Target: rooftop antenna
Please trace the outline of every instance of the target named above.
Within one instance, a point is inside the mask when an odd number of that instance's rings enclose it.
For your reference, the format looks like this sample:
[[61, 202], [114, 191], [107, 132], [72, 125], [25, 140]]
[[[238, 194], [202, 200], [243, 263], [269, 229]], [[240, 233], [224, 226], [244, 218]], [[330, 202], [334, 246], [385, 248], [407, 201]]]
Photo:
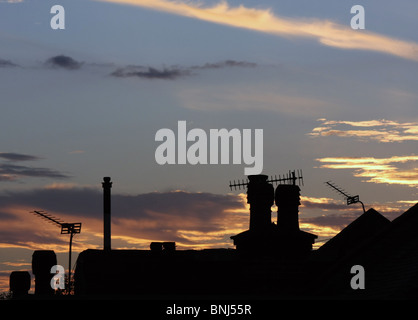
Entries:
[[71, 275], [71, 261], [72, 245], [72, 241], [74, 234], [82, 232], [81, 231], [81, 223], [67, 223], [63, 222], [59, 219], [43, 211], [36, 211], [36, 210], [31, 213], [33, 213], [49, 222], [54, 224], [57, 226], [61, 227], [61, 234], [70, 234], [69, 251], [69, 257], [68, 280], [68, 293], [70, 293]]
[[343, 189], [337, 186], [332, 182], [331, 181], [327, 181], [326, 184], [336, 191], [341, 194], [346, 198], [347, 204], [348, 205], [357, 203], [361, 203], [363, 210], [364, 214], [366, 212], [365, 209], [365, 207], [362, 201], [359, 200], [359, 195], [353, 196], [348, 195]]
[[[298, 184], [303, 186], [303, 181], [302, 170], [300, 169], [295, 170], [297, 171], [294, 170], [284, 174], [278, 177], [275, 175], [273, 179], [272, 175], [269, 180], [266, 181], [269, 183], [273, 183], [277, 185], [280, 184], [289, 184], [294, 185]], [[240, 189], [248, 186], [249, 181], [247, 179], [243, 180], [238, 180], [236, 183], [235, 180], [230, 182], [229, 186], [232, 192], [233, 187], [234, 189], [235, 190]]]

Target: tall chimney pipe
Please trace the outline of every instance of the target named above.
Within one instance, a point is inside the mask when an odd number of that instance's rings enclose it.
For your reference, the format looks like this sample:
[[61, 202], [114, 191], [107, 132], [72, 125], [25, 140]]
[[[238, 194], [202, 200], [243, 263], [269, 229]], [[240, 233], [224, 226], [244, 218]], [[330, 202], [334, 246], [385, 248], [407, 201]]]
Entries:
[[112, 182], [110, 182], [111, 178], [109, 177], [105, 177], [103, 178], [104, 182], [102, 183], [103, 191], [103, 201], [104, 235], [104, 250], [106, 251], [110, 251], [111, 249], [111, 192]]

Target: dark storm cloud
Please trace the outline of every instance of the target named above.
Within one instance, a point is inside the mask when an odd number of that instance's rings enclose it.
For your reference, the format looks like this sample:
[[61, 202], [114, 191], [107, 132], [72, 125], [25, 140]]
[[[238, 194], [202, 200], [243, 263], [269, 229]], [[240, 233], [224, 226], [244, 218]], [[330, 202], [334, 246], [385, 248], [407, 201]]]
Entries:
[[26, 161], [39, 160], [40, 158], [36, 156], [23, 154], [15, 153], [6, 153], [0, 152], [0, 158], [13, 161]]
[[71, 70], [79, 69], [83, 64], [82, 62], [79, 62], [70, 57], [63, 55], [59, 55], [49, 58], [45, 63], [46, 65], [52, 67], [57, 67], [66, 69]]
[[0, 59], [0, 67], [14, 67], [18, 66], [18, 65], [14, 63], [9, 60]]
[[149, 79], [168, 79], [170, 80], [185, 76], [190, 74], [190, 71], [175, 67], [159, 69], [150, 67], [136, 66], [129, 66], [124, 68], [120, 68], [114, 71], [111, 75], [117, 77], [135, 77]]

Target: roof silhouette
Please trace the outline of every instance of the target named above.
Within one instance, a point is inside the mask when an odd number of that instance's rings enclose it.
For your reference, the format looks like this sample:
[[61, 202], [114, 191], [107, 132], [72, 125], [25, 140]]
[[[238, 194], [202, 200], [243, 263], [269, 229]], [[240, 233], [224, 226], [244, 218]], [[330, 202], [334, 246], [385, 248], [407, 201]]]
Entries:
[[356, 250], [366, 242], [374, 237], [392, 223], [388, 219], [372, 208], [364, 213], [348, 225], [339, 233], [328, 241], [317, 250], [316, 254], [317, 258], [330, 259], [340, 258]]
[[[328, 275], [322, 294], [329, 294], [338, 293], [344, 296], [354, 296], [366, 298], [382, 298], [387, 299], [418, 298], [418, 203], [412, 207], [384, 227], [373, 236], [359, 245], [356, 250], [353, 250], [344, 257], [336, 261], [327, 271]], [[366, 290], [357, 291], [351, 290], [347, 283], [349, 283], [347, 277], [351, 277], [349, 269], [354, 265], [361, 265], [365, 268]]]

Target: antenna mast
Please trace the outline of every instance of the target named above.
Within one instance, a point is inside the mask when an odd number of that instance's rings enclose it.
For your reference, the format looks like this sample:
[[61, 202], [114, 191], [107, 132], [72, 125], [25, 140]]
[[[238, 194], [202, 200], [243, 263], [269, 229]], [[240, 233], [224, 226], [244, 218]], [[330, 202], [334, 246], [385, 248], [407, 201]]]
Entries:
[[50, 222], [60, 227], [61, 227], [61, 234], [70, 234], [69, 251], [68, 285], [68, 294], [70, 293], [71, 281], [71, 261], [72, 245], [72, 241], [74, 234], [82, 232], [81, 231], [81, 223], [67, 223], [63, 222], [59, 219], [49, 214], [42, 211], [38, 211], [34, 210], [36, 211], [31, 212]]
[[[272, 175], [269, 180], [265, 182], [271, 183], [275, 183], [276, 185], [281, 184], [289, 184], [294, 185], [298, 184], [303, 186], [303, 180], [302, 171], [303, 170], [299, 169], [297, 170], [289, 171], [288, 173], [281, 175], [277, 178], [276, 174], [273, 179]], [[241, 187], [247, 187], [249, 182], [248, 179], [244, 179], [246, 180], [238, 180], [236, 183], [235, 180], [230, 182], [229, 186], [231, 190], [231, 192], [233, 187], [235, 191], [238, 188], [240, 191]]]
[[333, 183], [331, 181], [327, 181], [326, 184], [339, 193], [345, 197], [348, 205], [356, 203], [361, 203], [363, 210], [363, 212], [367, 212], [365, 210], [365, 207], [362, 201], [359, 200], [359, 195], [353, 196], [348, 195], [343, 189], [337, 186]]

